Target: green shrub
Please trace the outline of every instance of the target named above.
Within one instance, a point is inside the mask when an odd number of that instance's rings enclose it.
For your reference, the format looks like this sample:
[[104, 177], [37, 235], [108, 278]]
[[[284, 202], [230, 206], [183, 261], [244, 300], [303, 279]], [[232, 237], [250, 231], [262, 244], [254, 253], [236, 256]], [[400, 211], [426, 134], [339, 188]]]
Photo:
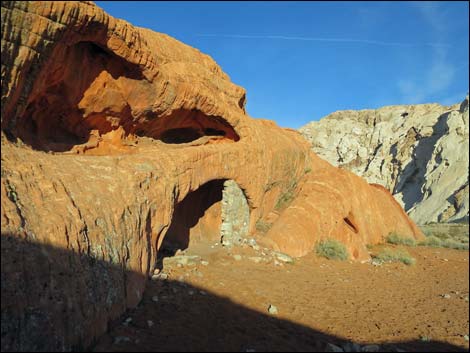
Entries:
[[400, 249], [396, 250], [388, 249], [390, 248], [385, 248], [378, 254], [375, 257], [378, 261], [382, 263], [389, 262], [401, 262], [407, 265], [413, 265], [416, 261], [415, 259], [411, 257], [409, 253], [405, 250]]
[[399, 235], [395, 233], [390, 233], [386, 238], [386, 242], [392, 244], [398, 245], [415, 246], [416, 244], [415, 240], [413, 238], [405, 237]]
[[469, 245], [458, 242], [454, 240], [448, 239], [449, 240], [445, 240], [442, 244], [443, 247], [448, 248], [459, 250], [469, 250]]
[[420, 242], [419, 245], [421, 246], [438, 247], [449, 248], [459, 250], [469, 250], [469, 244], [467, 243], [461, 242], [451, 239], [441, 239], [435, 236], [428, 236], [425, 241]]
[[329, 239], [318, 242], [315, 249], [317, 255], [329, 259], [339, 260], [343, 261], [348, 259], [349, 255], [347, 250], [345, 246], [341, 243], [333, 239]]
[[273, 181], [275, 182], [271, 182], [265, 186], [264, 190], [265, 192], [269, 191], [278, 185], [279, 185], [280, 182], [278, 181]]
[[418, 246], [419, 245], [422, 246], [437, 247], [441, 247], [442, 245], [442, 240], [435, 236], [429, 236], [423, 241], [419, 242]]
[[272, 223], [270, 223], [266, 222], [261, 219], [259, 219], [256, 223], [256, 228], [259, 232], [263, 233], [267, 233], [270, 229], [272, 227]]
[[288, 191], [280, 195], [280, 196], [274, 208], [274, 209], [278, 211], [284, 209], [293, 199], [295, 195], [294, 194], [292, 191]]
[[447, 240], [451, 239], [459, 243], [467, 244], [469, 243], [469, 239], [468, 224], [429, 224], [425, 225], [421, 225], [421, 229], [427, 237], [434, 236], [440, 239], [443, 243]]
[[289, 184], [285, 187], [283, 191], [279, 197], [274, 208], [274, 209], [278, 211], [282, 210], [288, 206], [292, 201], [295, 197], [295, 192], [297, 185], [297, 181], [295, 180], [291, 180]]

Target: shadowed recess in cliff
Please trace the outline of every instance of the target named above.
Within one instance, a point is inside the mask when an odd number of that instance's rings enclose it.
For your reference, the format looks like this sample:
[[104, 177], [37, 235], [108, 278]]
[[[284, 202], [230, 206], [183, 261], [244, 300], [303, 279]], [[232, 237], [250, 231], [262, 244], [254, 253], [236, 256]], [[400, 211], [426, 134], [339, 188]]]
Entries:
[[[65, 152], [70, 151], [79, 153], [99, 147], [105, 143], [121, 146], [124, 139], [147, 137], [171, 144], [191, 142], [205, 136], [226, 141], [238, 141], [239, 137], [232, 126], [221, 116], [209, 116], [196, 109], [188, 110], [180, 109], [167, 113], [153, 111], [151, 107], [141, 108], [142, 103], [136, 92], [140, 92], [148, 98], [159, 94], [155, 90], [154, 84], [146, 79], [140, 66], [129, 62], [104, 47], [92, 42], [80, 42], [70, 46], [59, 44], [41, 69], [38, 78], [35, 82], [24, 112], [18, 119], [16, 131], [8, 133], [18, 138], [35, 149], [44, 151]], [[109, 134], [117, 130], [121, 131], [117, 134]]]
[[[433, 132], [428, 138], [417, 138], [418, 142], [414, 148], [412, 162], [406, 165], [405, 169], [401, 173], [392, 192], [394, 194], [403, 193], [402, 201], [404, 210], [408, 211], [417, 204], [422, 201], [425, 195], [422, 191], [423, 186], [425, 182], [427, 167], [426, 163], [431, 159], [435, 146], [437, 142], [449, 128], [447, 123], [450, 113], [441, 114], [436, 123], [432, 128]], [[416, 135], [416, 129], [409, 129]]]
[[158, 259], [160, 265], [163, 258], [167, 256], [173, 256], [177, 250], [186, 250], [190, 244], [201, 240], [220, 241], [227, 245], [240, 243], [241, 239], [248, 234], [250, 212], [248, 203], [245, 194], [234, 180], [218, 179], [206, 183], [194, 191], [190, 192], [183, 200], [176, 205], [170, 226], [160, 247]]
[[177, 249], [186, 249], [191, 242], [203, 239], [208, 239], [218, 241], [220, 237], [221, 211], [221, 207], [222, 193], [224, 180], [213, 180], [203, 185], [196, 190], [190, 193], [180, 202], [176, 205], [170, 226], [166, 234], [160, 249], [160, 254], [166, 254], [173, 255]]
[[189, 110], [183, 109], [177, 109], [167, 116], [162, 117], [158, 119], [153, 118], [149, 119], [140, 126], [131, 128], [130, 131], [135, 133], [138, 136], [148, 136], [162, 141], [168, 144], [178, 144], [191, 142], [203, 137], [222, 139], [225, 141], [238, 141], [240, 138], [235, 130], [226, 120], [219, 116], [209, 116], [196, 109]]
[[360, 233], [356, 224], [355, 218], [352, 212], [349, 212], [347, 216], [348, 217], [343, 218], [344, 221], [351, 230], [356, 234]]

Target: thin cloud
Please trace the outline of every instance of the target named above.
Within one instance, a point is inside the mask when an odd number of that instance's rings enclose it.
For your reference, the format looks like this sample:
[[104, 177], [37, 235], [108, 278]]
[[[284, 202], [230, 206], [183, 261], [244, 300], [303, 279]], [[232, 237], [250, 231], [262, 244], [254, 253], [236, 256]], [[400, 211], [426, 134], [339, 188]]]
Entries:
[[443, 17], [441, 11], [439, 2], [427, 1], [415, 1], [410, 4], [417, 9], [420, 14], [433, 28], [436, 33], [440, 34], [444, 34], [446, 31], [446, 22]]
[[279, 35], [251, 35], [229, 34], [196, 34], [196, 36], [201, 37], [223, 38], [244, 39], [270, 39], [281, 40], [298, 41], [321, 42], [350, 43], [357, 43], [373, 45], [387, 46], [410, 47], [424, 46], [439, 47], [451, 47], [451, 45], [442, 43], [410, 43], [392, 42], [388, 42], [376, 40], [364, 39], [342, 38], [332, 38], [310, 37], [285, 36]]
[[456, 67], [449, 62], [447, 51], [444, 50], [440, 49], [433, 49], [432, 61], [430, 63], [430, 67], [421, 74], [416, 77], [396, 80], [398, 87], [403, 97], [407, 103], [420, 103], [428, 101], [433, 96], [442, 94], [450, 88], [456, 76], [457, 71]]
[[[417, 103], [427, 101], [432, 97], [438, 95], [443, 95], [452, 85], [456, 77], [458, 72], [464, 66], [457, 66], [452, 63], [449, 47], [433, 47], [430, 63], [430, 67], [421, 74], [413, 78], [399, 79], [397, 82], [398, 87], [404, 99], [410, 103]], [[450, 24], [450, 19], [444, 15], [439, 3], [429, 2], [420, 3], [414, 2], [412, 4], [420, 15], [426, 22], [429, 25], [435, 41], [440, 41], [447, 37]], [[446, 98], [446, 103], [450, 100]]]

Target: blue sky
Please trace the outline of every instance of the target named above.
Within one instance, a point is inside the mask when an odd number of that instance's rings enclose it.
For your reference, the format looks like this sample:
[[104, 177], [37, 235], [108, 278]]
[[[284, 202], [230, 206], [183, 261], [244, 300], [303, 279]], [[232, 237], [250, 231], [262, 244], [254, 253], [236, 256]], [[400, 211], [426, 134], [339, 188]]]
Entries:
[[338, 110], [378, 108], [387, 105], [430, 103], [436, 102], [447, 106], [462, 101], [468, 91], [469, 73], [469, 2], [276, 2], [272, 1], [178, 2], [141, 2], [137, 1], [109, 2], [97, 1], [98, 5], [113, 16], [124, 19], [135, 25], [165, 33], [210, 55], [230, 77], [232, 81], [247, 90], [247, 113], [253, 117], [275, 120], [280, 126], [296, 128]]

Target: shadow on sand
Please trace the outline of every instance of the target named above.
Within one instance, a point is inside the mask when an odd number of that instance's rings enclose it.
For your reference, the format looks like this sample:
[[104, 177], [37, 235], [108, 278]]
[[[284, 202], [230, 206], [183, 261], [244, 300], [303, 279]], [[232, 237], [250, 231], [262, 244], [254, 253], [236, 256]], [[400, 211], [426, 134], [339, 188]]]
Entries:
[[[18, 235], [2, 233], [1, 242], [1, 351], [81, 351], [91, 349], [97, 351], [312, 351], [324, 351], [327, 343], [343, 345], [349, 341], [291, 322], [251, 310], [231, 300], [173, 280], [148, 282], [143, 297], [135, 309], [128, 309], [130, 292], [136, 290], [132, 283], [140, 284], [146, 279], [140, 274], [126, 270], [126, 257], [121, 257], [122, 262], [107, 259], [108, 255], [104, 254], [105, 260], [79, 253], [21, 240]], [[394, 351], [398, 348], [407, 351], [465, 351], [464, 348], [436, 341], [383, 342], [381, 350]], [[158, 295], [158, 303], [151, 299]], [[133, 319], [126, 324], [122, 323], [129, 318]]]

